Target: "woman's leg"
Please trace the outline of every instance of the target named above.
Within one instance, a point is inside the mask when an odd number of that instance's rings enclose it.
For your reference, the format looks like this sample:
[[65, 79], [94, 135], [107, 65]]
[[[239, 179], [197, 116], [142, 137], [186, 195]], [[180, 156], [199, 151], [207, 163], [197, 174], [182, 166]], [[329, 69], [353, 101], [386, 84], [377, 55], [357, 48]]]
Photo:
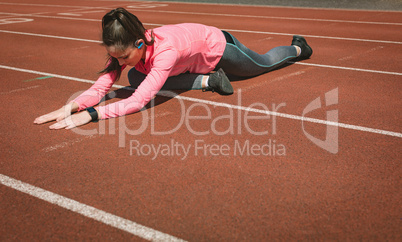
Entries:
[[[206, 79], [207, 75], [194, 74], [188, 73], [184, 73], [177, 76], [169, 77], [166, 81], [161, 90], [197, 90], [203, 88], [202, 83]], [[146, 77], [146, 75], [138, 71], [133, 67], [128, 73], [128, 77], [130, 84], [132, 88], [136, 89]]]
[[218, 64], [216, 69], [222, 68], [225, 72], [225, 73], [237, 76], [248, 77], [259, 75], [272, 70], [292, 59], [296, 58], [298, 54], [295, 46], [282, 46], [274, 48], [262, 55], [251, 50], [238, 41], [235, 37], [228, 33], [223, 31], [227, 41], [227, 44], [223, 55], [220, 62]]
[[[184, 73], [177, 76], [169, 77], [166, 81], [161, 90], [197, 90], [202, 89], [206, 91], [214, 91], [222, 95], [229, 95], [233, 94], [233, 89], [228, 78], [222, 70], [215, 71], [215, 73], [208, 75]], [[146, 75], [138, 71], [134, 67], [129, 71], [128, 76], [130, 84], [133, 89], [137, 89], [138, 87], [146, 77]]]

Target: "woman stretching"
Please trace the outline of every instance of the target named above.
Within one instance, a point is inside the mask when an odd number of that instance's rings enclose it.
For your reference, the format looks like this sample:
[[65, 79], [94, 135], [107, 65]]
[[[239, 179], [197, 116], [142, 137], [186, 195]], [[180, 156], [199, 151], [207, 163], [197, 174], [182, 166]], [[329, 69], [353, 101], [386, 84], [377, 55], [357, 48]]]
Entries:
[[[249, 77], [259, 75], [274, 69], [290, 60], [301, 60], [309, 58], [313, 51], [302, 36], [293, 36], [292, 45], [276, 47], [265, 54], [261, 55], [247, 48], [229, 33], [210, 26], [189, 23], [163, 26], [152, 30], [146, 30], [136, 16], [122, 8], [117, 8], [106, 14], [102, 20], [102, 41], [110, 57], [107, 65], [102, 74], [93, 86], [68, 104], [53, 112], [36, 118], [34, 123], [40, 124], [56, 120], [57, 122], [49, 127], [53, 129], [70, 129], [100, 119], [106, 119], [134, 113], [140, 110], [161, 90], [192, 90], [199, 89], [216, 92], [222, 95], [229, 95], [234, 93], [230, 82], [225, 73], [236, 76]], [[136, 90], [129, 98], [110, 104], [94, 108], [101, 100], [120, 77], [122, 70], [128, 66], [133, 66], [128, 75], [130, 85]]]

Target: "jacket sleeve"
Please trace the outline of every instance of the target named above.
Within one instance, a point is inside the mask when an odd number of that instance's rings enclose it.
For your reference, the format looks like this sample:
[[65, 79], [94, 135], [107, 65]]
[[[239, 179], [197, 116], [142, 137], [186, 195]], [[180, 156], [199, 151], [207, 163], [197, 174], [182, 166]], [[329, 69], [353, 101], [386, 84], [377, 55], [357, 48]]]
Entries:
[[142, 83], [138, 87], [135, 91], [130, 97], [120, 101], [106, 105], [107, 106], [100, 106], [97, 108], [99, 113], [100, 119], [112, 118], [129, 114], [136, 112], [142, 109], [147, 103], [153, 99], [158, 92], [159, 92], [169, 76], [176, 62], [177, 58], [177, 53], [175, 50], [167, 49], [156, 56], [153, 61], [152, 67], [149, 73]]
[[[113, 73], [108, 73], [101, 75], [95, 83], [87, 90], [74, 99], [72, 102], [76, 102], [79, 106], [78, 111], [84, 110], [86, 108], [91, 107], [98, 104], [104, 96], [105, 96], [112, 86], [114, 82], [115, 78], [115, 74]], [[122, 66], [122, 71], [125, 67], [127, 66]]]

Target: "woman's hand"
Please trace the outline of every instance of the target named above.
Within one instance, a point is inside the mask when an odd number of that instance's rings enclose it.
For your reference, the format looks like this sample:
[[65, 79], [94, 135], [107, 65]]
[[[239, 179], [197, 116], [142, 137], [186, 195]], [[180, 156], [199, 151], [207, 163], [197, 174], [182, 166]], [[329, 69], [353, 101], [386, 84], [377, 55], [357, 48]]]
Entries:
[[61, 120], [54, 124], [49, 127], [51, 129], [71, 129], [88, 123], [92, 121], [92, 119], [90, 115], [87, 111], [83, 111], [70, 116], [62, 120]]
[[58, 122], [48, 127], [51, 129], [61, 129], [63, 128], [70, 129], [90, 122], [92, 119], [88, 112], [82, 112], [72, 115], [70, 113], [78, 111], [78, 103], [73, 102], [68, 104], [57, 110], [39, 117], [34, 120], [34, 124], [41, 124], [53, 121]]
[[34, 122], [36, 124], [41, 124], [53, 121], [60, 121], [66, 118], [71, 115], [72, 112], [76, 112], [78, 109], [78, 104], [74, 102], [72, 102], [68, 104], [57, 110], [47, 114], [41, 116], [35, 119]]

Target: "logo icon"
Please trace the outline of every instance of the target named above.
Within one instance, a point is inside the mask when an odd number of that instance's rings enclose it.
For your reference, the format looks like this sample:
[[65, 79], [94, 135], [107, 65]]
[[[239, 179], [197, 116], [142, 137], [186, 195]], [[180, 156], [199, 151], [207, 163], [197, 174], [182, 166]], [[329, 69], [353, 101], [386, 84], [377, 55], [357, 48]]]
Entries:
[[[326, 136], [325, 140], [319, 139], [306, 132], [304, 125], [304, 121], [302, 119], [302, 125], [303, 131], [307, 138], [315, 144], [321, 148], [333, 154], [339, 153], [338, 152], [338, 109], [334, 109], [326, 112], [326, 121], [321, 123], [326, 124]], [[338, 87], [325, 94], [325, 103], [326, 107], [338, 104]], [[307, 114], [322, 107], [320, 97], [317, 97], [316, 99], [309, 103], [303, 111], [302, 117], [304, 118], [306, 114]]]

